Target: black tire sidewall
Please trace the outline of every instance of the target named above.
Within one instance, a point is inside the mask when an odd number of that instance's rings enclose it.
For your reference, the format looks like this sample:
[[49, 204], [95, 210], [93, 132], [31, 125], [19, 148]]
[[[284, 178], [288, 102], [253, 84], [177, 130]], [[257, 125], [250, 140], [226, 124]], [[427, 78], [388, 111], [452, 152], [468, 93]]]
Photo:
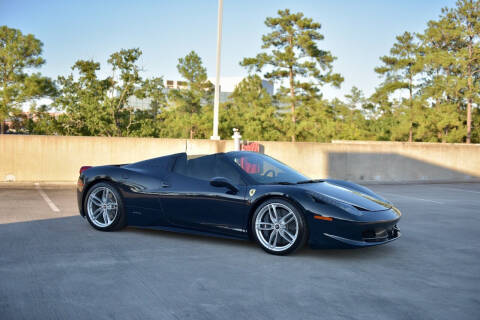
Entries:
[[[282, 198], [270, 198], [258, 206], [254, 213], [252, 217], [251, 224], [251, 230], [253, 237], [262, 249], [271, 254], [278, 255], [285, 255], [290, 254], [294, 252], [304, 246], [308, 236], [308, 230], [306, 221], [302, 212], [299, 208], [290, 201]], [[261, 210], [267, 205], [272, 203], [280, 203], [289, 207], [294, 213], [298, 221], [298, 225], [299, 229], [297, 238], [292, 246], [282, 251], [275, 251], [271, 250], [263, 245], [258, 239], [255, 227], [255, 222], [258, 215]]]
[[[90, 225], [94, 228], [101, 231], [111, 231], [118, 230], [122, 228], [126, 225], [126, 217], [124, 209], [123, 202], [122, 198], [116, 187], [112, 184], [107, 182], [100, 182], [93, 185], [89, 190], [85, 196], [83, 206], [86, 218]], [[89, 196], [93, 191], [100, 187], [105, 187], [110, 189], [114, 194], [117, 200], [118, 204], [118, 209], [117, 214], [112, 224], [106, 227], [101, 227], [94, 224], [89, 217], [87, 205]]]

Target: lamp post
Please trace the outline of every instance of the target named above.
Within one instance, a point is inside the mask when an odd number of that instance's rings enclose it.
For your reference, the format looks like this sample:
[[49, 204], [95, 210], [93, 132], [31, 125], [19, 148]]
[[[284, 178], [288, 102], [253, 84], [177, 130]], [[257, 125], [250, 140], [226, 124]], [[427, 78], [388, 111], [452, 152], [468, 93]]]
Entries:
[[216, 74], [215, 87], [214, 104], [213, 127], [213, 135], [209, 138], [212, 140], [220, 140], [218, 133], [219, 109], [219, 105], [220, 87], [219, 83], [220, 79], [220, 63], [221, 49], [222, 27], [223, 4], [223, 0], [219, 0], [218, 5], [218, 12], [217, 35], [217, 40], [216, 63]]

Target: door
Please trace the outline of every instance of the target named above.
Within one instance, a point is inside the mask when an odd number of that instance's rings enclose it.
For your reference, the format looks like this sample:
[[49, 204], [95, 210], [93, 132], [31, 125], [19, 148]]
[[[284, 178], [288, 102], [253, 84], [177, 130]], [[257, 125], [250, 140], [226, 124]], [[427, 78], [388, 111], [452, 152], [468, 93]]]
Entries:
[[[189, 159], [178, 157], [171, 174], [167, 179], [169, 186], [162, 195], [161, 201], [164, 212], [168, 220], [173, 226], [235, 236], [246, 236], [246, 231], [249, 207], [246, 202], [246, 186], [237, 168], [220, 154]], [[228, 179], [237, 191], [227, 187], [216, 187], [211, 185], [210, 180], [215, 177], [222, 177]]]

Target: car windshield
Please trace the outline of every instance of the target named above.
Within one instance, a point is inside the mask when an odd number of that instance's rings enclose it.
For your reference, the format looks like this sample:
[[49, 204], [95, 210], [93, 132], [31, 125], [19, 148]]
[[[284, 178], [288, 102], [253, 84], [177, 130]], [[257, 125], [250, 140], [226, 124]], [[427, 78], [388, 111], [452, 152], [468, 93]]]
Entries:
[[284, 164], [266, 155], [252, 152], [231, 152], [226, 155], [231, 159], [246, 173], [255, 181], [260, 184], [296, 184], [296, 183], [308, 180], [309, 178], [301, 174]]

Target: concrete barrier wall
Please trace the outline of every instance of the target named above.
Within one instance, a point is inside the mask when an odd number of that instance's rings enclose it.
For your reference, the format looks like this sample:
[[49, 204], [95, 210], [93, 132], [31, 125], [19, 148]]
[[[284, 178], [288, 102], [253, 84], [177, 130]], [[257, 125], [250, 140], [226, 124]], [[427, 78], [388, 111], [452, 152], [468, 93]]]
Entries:
[[[480, 181], [480, 145], [418, 143], [340, 141], [335, 143], [281, 142], [260, 142], [264, 153], [278, 159], [313, 178], [335, 178], [363, 182], [452, 181]], [[220, 141], [175, 139], [86, 137], [44, 136], [0, 135], [0, 181], [12, 180], [19, 181], [73, 182], [77, 180], [79, 168], [84, 165], [120, 164], [133, 162], [168, 154], [187, 151], [188, 154], [206, 154], [231, 151], [234, 146], [231, 140]]]

